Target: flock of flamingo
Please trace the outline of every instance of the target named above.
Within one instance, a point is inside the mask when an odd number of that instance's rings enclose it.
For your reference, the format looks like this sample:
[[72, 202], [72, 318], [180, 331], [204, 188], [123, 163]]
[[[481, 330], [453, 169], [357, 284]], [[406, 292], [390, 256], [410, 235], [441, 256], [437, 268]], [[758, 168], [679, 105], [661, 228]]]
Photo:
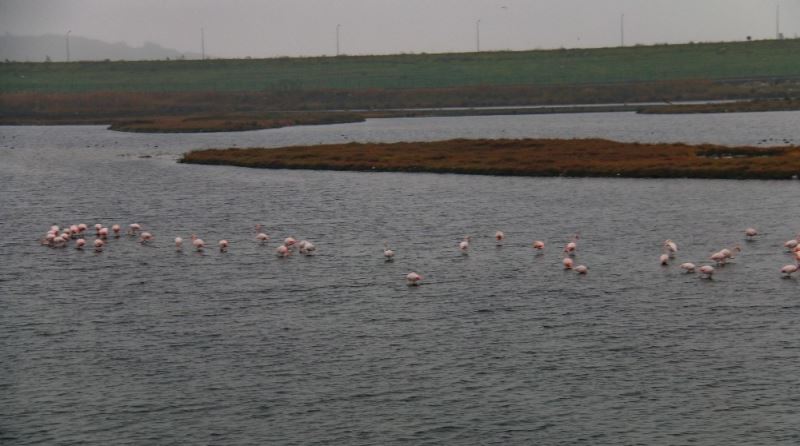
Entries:
[[[82, 250], [86, 247], [89, 228], [86, 224], [72, 224], [63, 229], [54, 224], [40, 241], [42, 245], [54, 248], [66, 248], [73, 239], [75, 249]], [[312, 256], [316, 251], [316, 246], [308, 240], [297, 241], [294, 237], [288, 237], [274, 250], [278, 257], [288, 257], [297, 249], [300, 254]], [[94, 224], [95, 239], [92, 246], [95, 252], [103, 252], [109, 237], [120, 238], [123, 230], [119, 224], [112, 225], [110, 229], [100, 224]], [[584, 275], [588, 273], [588, 267], [584, 265], [574, 265], [573, 259], [577, 252], [579, 234], [575, 234], [570, 241], [566, 243], [563, 249], [564, 257], [562, 261], [563, 268]], [[793, 239], [785, 242], [784, 246], [792, 255], [795, 263], [784, 265], [779, 272], [785, 277], [790, 277], [800, 269], [800, 232]], [[709, 258], [718, 267], [723, 266], [741, 250], [740, 245], [729, 248], [725, 248], [712, 254]], [[701, 278], [711, 279], [716, 269], [710, 264], [698, 266], [690, 262], [681, 263], [679, 267], [687, 273], [699, 272]], [[154, 240], [153, 234], [143, 230], [139, 223], [131, 223], [125, 234], [130, 237], [138, 237], [138, 242], [145, 246]], [[678, 245], [673, 241], [668, 239], [663, 242], [660, 264], [665, 267], [672, 262], [678, 251]], [[408, 286], [419, 286], [424, 277], [414, 271], [405, 275]], [[259, 224], [255, 228], [255, 240], [261, 244], [265, 244], [271, 239], [263, 230], [263, 226]], [[205, 242], [193, 233], [191, 238], [192, 248], [201, 253], [206, 247]], [[471, 237], [466, 235], [458, 245], [459, 251], [465, 255], [469, 253]], [[385, 243], [383, 253], [386, 262], [393, 261], [396, 252]], [[746, 239], [751, 240], [758, 236], [758, 231], [753, 228], [746, 228], [745, 233]], [[220, 252], [227, 252], [229, 245], [228, 240], [223, 239], [218, 241], [217, 246]], [[545, 249], [545, 243], [539, 239], [531, 243], [534, 250], [541, 252]], [[502, 231], [497, 231], [494, 236], [497, 245], [501, 246], [506, 237]], [[174, 242], [176, 250], [182, 251], [184, 240], [180, 237], [175, 237]]]

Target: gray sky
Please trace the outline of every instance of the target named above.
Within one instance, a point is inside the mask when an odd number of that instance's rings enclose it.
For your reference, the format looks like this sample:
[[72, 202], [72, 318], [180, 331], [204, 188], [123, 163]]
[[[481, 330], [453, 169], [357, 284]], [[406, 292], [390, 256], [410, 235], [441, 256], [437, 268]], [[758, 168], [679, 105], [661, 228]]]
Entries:
[[217, 57], [256, 57], [335, 54], [336, 25], [341, 24], [341, 50], [347, 54], [369, 54], [470, 51], [476, 48], [476, 21], [480, 19], [481, 50], [616, 46], [620, 40], [620, 14], [625, 13], [625, 44], [701, 41], [742, 40], [749, 35], [756, 39], [776, 37], [776, 7], [780, 1], [782, 31], [788, 38], [800, 34], [800, 0], [0, 0], [0, 32], [19, 35], [64, 34], [71, 29], [72, 34], [138, 46], [147, 41], [184, 51], [200, 52], [200, 28], [205, 27], [206, 52]]

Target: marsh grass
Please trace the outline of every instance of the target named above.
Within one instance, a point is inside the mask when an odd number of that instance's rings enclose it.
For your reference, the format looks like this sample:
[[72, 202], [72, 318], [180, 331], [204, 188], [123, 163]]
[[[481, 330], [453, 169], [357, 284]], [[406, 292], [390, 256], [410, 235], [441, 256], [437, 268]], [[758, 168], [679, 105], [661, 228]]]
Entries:
[[231, 165], [258, 168], [451, 173], [497, 175], [530, 176], [671, 178], [786, 179], [800, 175], [800, 147], [784, 148], [729, 147], [708, 145], [624, 143], [600, 139], [497, 139], [456, 139], [436, 142], [412, 142], [385, 144], [358, 143], [267, 149], [262, 148], [197, 150], [185, 154], [180, 161], [186, 163]]

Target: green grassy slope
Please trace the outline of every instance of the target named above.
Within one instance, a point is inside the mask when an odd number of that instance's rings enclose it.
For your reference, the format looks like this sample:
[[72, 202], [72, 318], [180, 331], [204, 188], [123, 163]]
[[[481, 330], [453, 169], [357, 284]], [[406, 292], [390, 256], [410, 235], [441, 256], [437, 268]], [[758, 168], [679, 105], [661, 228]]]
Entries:
[[153, 92], [166, 91], [242, 91], [320, 89], [369, 89], [443, 88], [482, 85], [496, 86], [519, 85], [552, 85], [654, 81], [684, 79], [717, 79], [767, 77], [800, 77], [800, 40], [646, 46], [619, 48], [415, 55], [185, 61], [43, 63], [0, 63], [0, 92], [78, 92], [101, 91]]

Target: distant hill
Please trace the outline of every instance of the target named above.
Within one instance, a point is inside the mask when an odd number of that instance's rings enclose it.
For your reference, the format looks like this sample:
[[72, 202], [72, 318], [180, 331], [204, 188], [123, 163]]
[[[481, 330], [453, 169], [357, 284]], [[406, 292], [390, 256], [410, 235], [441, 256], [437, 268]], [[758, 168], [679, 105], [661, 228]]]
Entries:
[[[147, 42], [141, 47], [132, 47], [123, 42], [111, 43], [74, 35], [69, 36], [70, 61], [124, 60], [162, 60], [167, 58], [174, 59], [200, 59], [200, 54], [194, 53], [185, 53], [172, 49], [162, 47], [154, 43]], [[20, 36], [5, 34], [0, 37], [0, 60], [38, 62], [44, 62], [49, 58], [52, 62], [66, 61], [66, 40], [64, 35]]]

